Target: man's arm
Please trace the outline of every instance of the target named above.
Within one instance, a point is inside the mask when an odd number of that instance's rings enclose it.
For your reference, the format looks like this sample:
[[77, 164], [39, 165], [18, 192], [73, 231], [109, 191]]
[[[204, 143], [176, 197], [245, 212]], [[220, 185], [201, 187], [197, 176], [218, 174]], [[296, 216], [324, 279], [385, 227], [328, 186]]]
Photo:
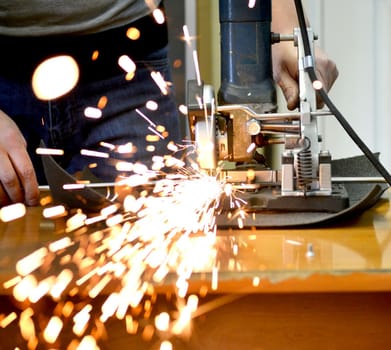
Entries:
[[[297, 59], [297, 49], [293, 46], [292, 42], [281, 42], [272, 46], [273, 66], [273, 71], [274, 79], [281, 88], [287, 102], [287, 107], [292, 110], [298, 106], [299, 100], [298, 74]], [[298, 23], [295, 6], [293, 0], [272, 0], [272, 31], [278, 33], [287, 34], [292, 33], [294, 28], [298, 27]], [[320, 81], [322, 81], [324, 89], [327, 91], [331, 88], [338, 76], [338, 71], [336, 65], [321, 48], [315, 46], [316, 73]]]

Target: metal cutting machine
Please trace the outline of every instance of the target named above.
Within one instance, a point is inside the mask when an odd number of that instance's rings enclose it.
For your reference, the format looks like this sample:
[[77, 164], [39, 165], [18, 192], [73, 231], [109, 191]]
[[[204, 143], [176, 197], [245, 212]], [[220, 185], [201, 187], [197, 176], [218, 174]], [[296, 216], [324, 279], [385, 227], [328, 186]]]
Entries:
[[[314, 58], [305, 54], [300, 28], [292, 28], [293, 32], [289, 34], [271, 33], [271, 0], [257, 1], [251, 9], [244, 0], [220, 0], [221, 70], [221, 84], [216, 97], [213, 87], [193, 80], [188, 82], [188, 113], [191, 138], [195, 142], [197, 153], [197, 162], [202, 169], [222, 178], [239, 190], [240, 195], [246, 202], [247, 210], [319, 211], [338, 212], [349, 206], [349, 198], [342, 184], [333, 184], [331, 173], [331, 154], [326, 150], [322, 149], [321, 136], [318, 129], [318, 119], [332, 113], [317, 109], [316, 100], [316, 88], [305, 71], [306, 65], [316, 65]], [[297, 112], [279, 113], [277, 108], [276, 93], [272, 72], [271, 46], [289, 40], [297, 49], [298, 57], [300, 102]], [[316, 37], [309, 27], [307, 34], [312, 46]]]

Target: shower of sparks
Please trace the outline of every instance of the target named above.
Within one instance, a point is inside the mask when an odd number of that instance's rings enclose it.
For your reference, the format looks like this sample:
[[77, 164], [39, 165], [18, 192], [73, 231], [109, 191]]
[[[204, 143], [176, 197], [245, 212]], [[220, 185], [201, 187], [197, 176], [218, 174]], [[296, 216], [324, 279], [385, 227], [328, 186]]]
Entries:
[[[74, 339], [68, 339], [69, 344], [61, 344], [64, 349], [76, 343], [79, 349], [96, 348], [98, 343], [105, 340], [91, 331], [91, 324], [103, 324], [113, 318], [124, 321], [129, 334], [140, 334], [144, 340], [150, 340], [161, 332], [175, 336], [188, 332], [193, 315], [198, 305], [198, 296], [188, 294], [189, 281], [193, 273], [204, 271], [206, 265], [211, 267], [212, 278], [211, 289], [215, 290], [218, 285], [218, 276], [216, 240], [216, 214], [220, 209], [221, 199], [233, 192], [227, 185], [216, 178], [186, 167], [183, 161], [172, 156], [157, 157], [153, 160], [163, 166], [174, 168], [175, 172], [151, 184], [149, 174], [155, 173], [141, 164], [134, 164], [129, 168], [134, 174], [125, 179], [132, 185], [132, 177], [137, 176], [136, 188], [145, 187], [141, 192], [127, 194], [122, 203], [116, 203], [103, 208], [99, 214], [90, 218], [79, 209], [66, 220], [67, 235], [40, 248], [18, 261], [16, 267], [17, 275], [4, 284], [4, 288], [12, 288], [14, 298], [19, 302], [33, 305], [46, 295], [58, 303], [57, 311], [47, 319], [45, 327], [39, 331], [33, 322], [32, 312], [19, 315], [19, 326], [29, 344], [44, 340], [50, 346], [61, 341], [61, 333], [70, 323]], [[163, 283], [175, 286], [177, 298], [184, 301], [177, 311], [163, 312], [150, 319], [147, 324], [140, 324], [131, 311], [144, 304], [145, 313], [150, 315], [155, 293], [153, 288]], [[45, 218], [63, 216], [66, 208], [60, 206], [43, 209]], [[14, 315], [4, 316], [1, 321], [2, 328], [15, 321]], [[172, 349], [172, 343], [162, 338], [160, 349]], [[72, 298], [76, 294], [87, 295], [86, 301], [74, 302]], [[103, 303], [96, 306], [91, 300], [104, 297]], [[178, 151], [179, 145], [171, 145], [171, 150]]]
[[[164, 334], [160, 342], [160, 350], [173, 350], [173, 344], [168, 339], [189, 332], [192, 318], [196, 316], [199, 301], [197, 295], [188, 295], [190, 279], [194, 273], [205, 273], [205, 267], [209, 268], [212, 279], [209, 288], [205, 283], [199, 291], [200, 297], [205, 296], [209, 289], [217, 290], [219, 268], [216, 243], [216, 216], [220, 212], [222, 202], [227, 197], [231, 210], [235, 209], [239, 228], [242, 224], [244, 213], [240, 208], [243, 203], [235, 197], [231, 186], [215, 177], [199, 171], [197, 164], [193, 162], [190, 167], [185, 166], [184, 160], [172, 156], [155, 156], [150, 170], [143, 164], [127, 162], [117, 162], [117, 170], [131, 173], [120, 178], [115, 187], [121, 189], [127, 188], [121, 203], [110, 205], [90, 217], [80, 209], [68, 212], [62, 205], [43, 208], [43, 217], [50, 219], [67, 216], [64, 235], [34, 251], [16, 263], [16, 275], [3, 284], [4, 289], [12, 289], [12, 294], [16, 301], [29, 306], [20, 313], [0, 314], [0, 327], [4, 328], [13, 323], [18, 322], [21, 334], [29, 350], [37, 349], [39, 342], [46, 342], [46, 348], [82, 349], [99, 349], [99, 342], [104, 341], [106, 336], [105, 323], [111, 319], [122, 320], [127, 333], [132, 335], [139, 334], [145, 342]], [[152, 317], [152, 308], [157, 296], [155, 288], [163, 284], [174, 286], [176, 296], [179, 302], [176, 310], [158, 313]], [[56, 304], [52, 314], [38, 321], [34, 306], [45, 297], [51, 298]], [[156, 124], [137, 108], [137, 112], [149, 125], [148, 129], [154, 134], [145, 136], [157, 141], [164, 138], [168, 131], [162, 126]], [[17, 219], [25, 214], [26, 208], [21, 204], [0, 209], [1, 220], [6, 221]], [[137, 66], [128, 56], [121, 56], [117, 63], [126, 73], [126, 80], [132, 80]], [[135, 148], [131, 143], [120, 146], [105, 142], [99, 144], [110, 152], [135, 153]], [[96, 107], [86, 107], [85, 117], [98, 118], [108, 99], [104, 95]], [[151, 76], [164, 95], [169, 94], [169, 84], [159, 72], [152, 72]], [[110, 158], [109, 153], [82, 149], [81, 154], [91, 157]], [[182, 146], [170, 142], [167, 149], [174, 153], [189, 149], [189, 145]], [[38, 154], [63, 155], [63, 150], [37, 149]], [[137, 40], [141, 33], [135, 28], [129, 28], [127, 35], [130, 40]], [[152, 12], [157, 23], [165, 23], [164, 13], [157, 9]], [[197, 52], [192, 50], [198, 83], [201, 84]], [[190, 35], [187, 26], [183, 26], [184, 39], [191, 49], [193, 39]], [[146, 108], [153, 111], [159, 109], [155, 101], [148, 101]], [[60, 334], [70, 328], [73, 336], [62, 339]], [[162, 168], [171, 168], [174, 173], [162, 174]], [[180, 106], [180, 112], [187, 114], [186, 106]], [[145, 0], [149, 7], [155, 2]], [[206, 105], [200, 101], [206, 111]], [[208, 127], [208, 133], [214, 129]]]

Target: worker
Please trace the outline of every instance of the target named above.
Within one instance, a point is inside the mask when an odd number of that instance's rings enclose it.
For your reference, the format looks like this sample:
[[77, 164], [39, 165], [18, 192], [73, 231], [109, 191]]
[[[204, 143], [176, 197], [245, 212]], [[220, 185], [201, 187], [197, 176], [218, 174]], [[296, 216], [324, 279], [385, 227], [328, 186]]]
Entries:
[[[23, 202], [27, 205], [37, 205], [39, 201], [39, 184], [46, 182], [41, 162], [36, 150], [42, 139], [48, 147], [62, 149], [65, 154], [55, 160], [72, 175], [81, 171], [92, 163], [96, 165], [91, 171], [100, 179], [110, 180], [114, 175], [112, 160], [116, 158], [144, 162], [154, 154], [166, 154], [168, 141], [177, 142], [180, 138], [176, 105], [172, 86], [165, 95], [151, 77], [151, 71], [160, 73], [165, 81], [171, 81], [167, 53], [167, 24], [156, 21], [151, 12], [157, 8], [164, 11], [163, 3], [158, 0], [114, 0], [81, 2], [71, 0], [27, 0], [18, 2], [18, 7], [13, 0], [2, 0], [0, 8], [0, 44], [2, 51], [0, 58], [0, 206], [15, 202]], [[69, 55], [75, 59], [81, 72], [77, 86], [64, 96], [47, 101], [38, 100], [32, 89], [31, 78], [37, 65], [46, 58], [62, 54]], [[273, 52], [275, 78], [282, 88], [290, 108], [294, 108], [298, 98], [296, 56], [294, 49], [276, 48]], [[296, 15], [292, 0], [273, 0], [273, 31], [288, 32], [296, 25]], [[326, 88], [330, 87], [337, 74], [334, 63], [318, 50], [319, 61], [317, 66]], [[124, 72], [116, 61], [123, 55], [130, 57], [136, 64], [135, 76], [128, 80], [124, 78]], [[152, 130], [166, 141], [153, 143], [151, 151], [146, 148], [146, 136], [157, 124], [165, 127], [164, 131]], [[98, 107], [102, 108], [102, 115], [99, 119], [84, 117], [85, 107]], [[81, 148], [110, 154], [109, 159], [97, 157], [93, 159], [80, 153]], [[135, 152], [124, 155], [118, 151], [118, 145], [133, 144]], [[141, 35], [136, 41], [126, 35], [130, 26], [138, 29]], [[158, 109], [147, 109], [146, 104], [149, 100], [157, 103]], [[99, 106], [102, 97], [107, 102]]]

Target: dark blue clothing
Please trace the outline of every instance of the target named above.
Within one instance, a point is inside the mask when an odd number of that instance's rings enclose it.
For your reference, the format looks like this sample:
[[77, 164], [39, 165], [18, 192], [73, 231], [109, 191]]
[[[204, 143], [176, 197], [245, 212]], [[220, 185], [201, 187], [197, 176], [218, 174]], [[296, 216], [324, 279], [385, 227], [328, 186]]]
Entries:
[[[91, 170], [99, 178], [105, 181], [112, 181], [119, 175], [115, 167], [115, 159], [123, 159], [133, 162], [140, 161], [147, 165], [151, 164], [150, 160], [155, 154], [164, 155], [168, 153], [166, 146], [169, 141], [179, 142], [178, 114], [173, 91], [165, 96], [150, 75], [152, 71], [160, 72], [166, 81], [170, 80], [170, 69], [167, 54], [167, 44], [164, 40], [144, 41], [143, 51], [134, 51], [134, 47], [126, 45], [129, 39], [121, 39], [119, 43], [124, 43], [124, 47], [119, 47], [113, 35], [105, 37], [107, 42], [103, 43], [97, 63], [90, 60], [90, 54], [95, 46], [85, 47], [90, 42], [83, 39], [85, 44], [77, 46], [75, 50], [56, 51], [52, 53], [70, 53], [80, 65], [80, 81], [71, 92], [61, 98], [48, 102], [38, 100], [33, 94], [29, 64], [29, 50], [23, 49], [25, 56], [16, 58], [21, 62], [4, 61], [0, 57], [0, 108], [16, 122], [26, 139], [29, 153], [36, 169], [38, 179], [41, 184], [46, 183], [39, 156], [35, 155], [41, 139], [49, 147], [64, 149], [65, 154], [54, 159], [71, 174], [81, 170], [93, 162], [99, 165]], [[146, 115], [154, 124], [164, 126], [169, 135], [158, 142], [148, 143], [145, 136], [153, 133], [148, 129], [151, 125], [137, 113], [136, 109]], [[126, 54], [135, 61], [137, 67], [134, 78], [130, 80], [125, 79], [125, 72], [118, 67], [117, 60], [121, 54]], [[102, 117], [98, 119], [85, 118], [84, 112], [87, 107], [96, 107], [99, 100], [103, 96], [107, 97], [107, 104], [102, 110]], [[138, 150], [135, 154], [121, 154], [102, 146], [101, 141], [117, 146], [132, 142]], [[110, 153], [109, 159], [80, 155], [80, 149], [85, 149]], [[158, 103], [158, 109], [153, 112], [144, 106], [149, 99]], [[146, 150], [147, 145], [155, 145], [155, 152]], [[30, 62], [36, 60], [37, 55], [32, 50]], [[74, 42], [81, 43], [80, 38], [74, 38]], [[95, 39], [94, 45], [101, 41]]]

